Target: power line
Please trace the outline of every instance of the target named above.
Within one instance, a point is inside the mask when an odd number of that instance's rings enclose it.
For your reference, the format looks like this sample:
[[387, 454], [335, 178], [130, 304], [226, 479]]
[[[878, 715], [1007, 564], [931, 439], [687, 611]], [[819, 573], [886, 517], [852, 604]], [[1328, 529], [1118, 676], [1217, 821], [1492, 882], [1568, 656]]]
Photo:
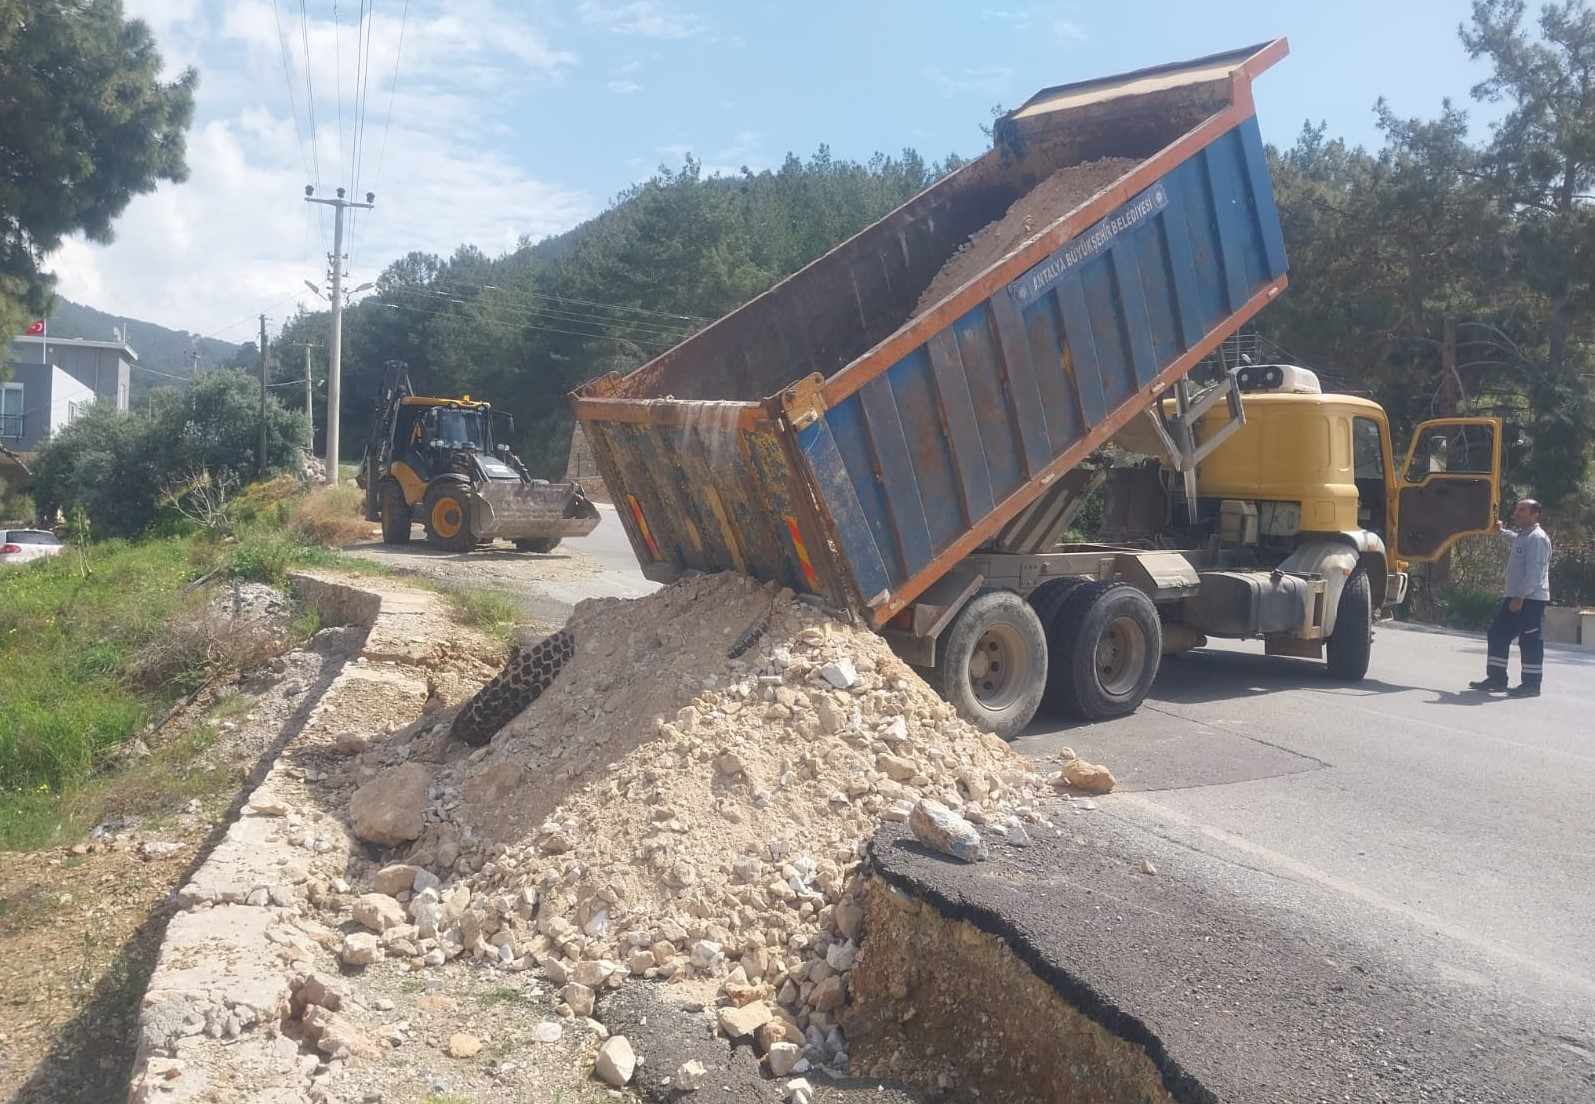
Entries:
[[480, 299], [465, 299], [443, 293], [417, 288], [393, 288], [386, 294], [405, 293], [433, 296], [459, 305], [486, 307], [493, 310], [532, 317], [547, 316], [587, 324], [611, 326], [626, 326], [679, 341], [690, 333], [691, 327], [678, 324], [668, 326], [650, 321], [599, 315], [588, 312], [570, 311], [538, 306], [531, 304], [523, 305]]
[[[371, 42], [374, 31], [374, 0], [362, 0], [361, 21], [357, 26], [357, 51], [356, 96], [354, 115], [351, 179], [355, 195], [361, 195], [360, 181], [363, 171], [366, 123], [368, 116], [368, 99], [371, 64]], [[349, 253], [351, 269], [354, 263], [356, 234], [360, 220], [360, 210], [351, 210], [350, 241]], [[362, 45], [361, 27], [365, 30]]]
[[341, 28], [338, 17], [337, 0], [333, 0], [332, 8], [334, 29], [335, 55], [335, 69], [337, 96], [338, 126], [339, 139], [338, 150], [338, 163], [342, 161], [344, 139], [341, 76]]
[[304, 72], [306, 85], [307, 107], [311, 140], [312, 161], [314, 168], [314, 182], [319, 186], [320, 180], [318, 143], [314, 104], [315, 104], [311, 71], [311, 58], [308, 31], [308, 18], [305, 0], [300, 0], [302, 42], [304, 57]]
[[[658, 311], [616, 303], [607, 303], [551, 292], [546, 293], [514, 289], [517, 293], [533, 298], [542, 298], [617, 311], [624, 311], [686, 321], [696, 324], [711, 321], [706, 317]], [[491, 290], [508, 291], [512, 290], [499, 285], [479, 284], [453, 279], [442, 281], [451, 286], [476, 290]]]
[[375, 177], [380, 184], [383, 166], [385, 162], [385, 153], [392, 117], [406, 27], [409, 0], [405, 0], [404, 7], [401, 16], [401, 26], [395, 55], [393, 72], [390, 82], [390, 97], [379, 150], [379, 157]]
[[[661, 349], [669, 347], [668, 343], [662, 343], [652, 340], [646, 342], [619, 335], [562, 329], [519, 321], [501, 321], [490, 318], [465, 319], [476, 324], [499, 328], [513, 333], [528, 329], [593, 339], [622, 341], [640, 347], [646, 343]], [[432, 316], [449, 313], [441, 310], [428, 310], [391, 303], [380, 303], [381, 307]]]
[[303, 168], [309, 174], [310, 168], [304, 149], [304, 136], [299, 122], [293, 81], [290, 69], [287, 41], [281, 24], [279, 0], [273, 0], [273, 10], [286, 86]]

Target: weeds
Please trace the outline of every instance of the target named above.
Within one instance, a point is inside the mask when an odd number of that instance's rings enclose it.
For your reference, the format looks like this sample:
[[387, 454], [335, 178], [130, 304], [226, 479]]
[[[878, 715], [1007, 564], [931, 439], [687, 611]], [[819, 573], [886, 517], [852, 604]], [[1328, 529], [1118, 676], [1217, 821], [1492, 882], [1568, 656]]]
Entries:
[[446, 588], [443, 592], [455, 609], [462, 623], [482, 630], [504, 642], [508, 641], [517, 623], [523, 616], [521, 605], [513, 593], [489, 588], [468, 587], [464, 588]]
[[324, 487], [313, 490], [293, 506], [290, 525], [310, 542], [327, 547], [337, 547], [372, 538], [372, 524], [363, 517], [363, 492], [355, 486], [341, 484], [335, 487]]
[[218, 673], [242, 670], [258, 665], [282, 650], [284, 642], [258, 621], [234, 619], [218, 611], [202, 597], [202, 602], [176, 613], [167, 620], [164, 632], [139, 648], [126, 665], [126, 676], [133, 686], [153, 692], [162, 688], [189, 694]]
[[488, 1006], [501, 1005], [512, 1005], [529, 1003], [529, 999], [523, 990], [509, 986], [500, 986], [486, 990], [479, 998], [481, 1003]]

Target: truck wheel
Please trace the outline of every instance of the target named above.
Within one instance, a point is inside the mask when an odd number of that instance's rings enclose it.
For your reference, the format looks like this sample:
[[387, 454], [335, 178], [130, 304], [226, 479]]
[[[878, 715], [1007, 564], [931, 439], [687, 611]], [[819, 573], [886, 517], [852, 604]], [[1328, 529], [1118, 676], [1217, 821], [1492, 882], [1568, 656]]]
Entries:
[[978, 595], [960, 611], [944, 635], [935, 674], [938, 692], [969, 722], [1004, 739], [1013, 739], [1029, 723], [1038, 708], [1046, 684], [1047, 650], [1044, 630], [1033, 608], [1015, 592], [998, 590]]
[[517, 551], [541, 554], [552, 552], [561, 542], [561, 538], [556, 537], [552, 538], [540, 538], [518, 539], [514, 540], [514, 545]]
[[1094, 582], [1075, 588], [1057, 611], [1048, 630], [1052, 646], [1048, 692], [1049, 704], [1084, 721], [1105, 720], [1133, 713], [1145, 698], [1156, 676], [1162, 649], [1162, 627], [1156, 607], [1144, 593], [1131, 585]]
[[1365, 678], [1370, 663], [1372, 636], [1372, 611], [1370, 582], [1366, 573], [1358, 568], [1348, 579], [1338, 602], [1335, 627], [1327, 643], [1326, 663], [1329, 674], [1336, 679], [1355, 682]]
[[468, 552], [474, 547], [474, 541], [469, 524], [469, 508], [464, 492], [455, 485], [444, 485], [431, 490], [424, 501], [424, 522], [429, 542], [442, 550], [454, 552]]
[[399, 486], [393, 483], [385, 483], [380, 489], [380, 501], [382, 536], [383, 542], [390, 545], [401, 545], [409, 542], [411, 534], [411, 510]]

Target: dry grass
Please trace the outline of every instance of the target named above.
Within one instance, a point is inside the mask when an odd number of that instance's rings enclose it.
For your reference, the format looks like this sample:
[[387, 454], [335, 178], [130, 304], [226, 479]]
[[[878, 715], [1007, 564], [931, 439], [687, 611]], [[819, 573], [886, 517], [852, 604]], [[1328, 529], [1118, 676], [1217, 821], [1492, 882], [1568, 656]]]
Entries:
[[213, 675], [249, 669], [262, 663], [284, 650], [286, 642], [278, 637], [269, 626], [258, 621], [230, 617], [210, 603], [207, 599], [178, 613], [166, 623], [161, 634], [147, 641], [133, 654], [126, 668], [127, 679], [137, 688], [147, 690], [166, 687], [190, 693]]
[[372, 538], [373, 524], [363, 518], [363, 492], [353, 485], [340, 485], [336, 487], [322, 487], [311, 491], [293, 506], [289, 523], [292, 528], [312, 543], [334, 548]]

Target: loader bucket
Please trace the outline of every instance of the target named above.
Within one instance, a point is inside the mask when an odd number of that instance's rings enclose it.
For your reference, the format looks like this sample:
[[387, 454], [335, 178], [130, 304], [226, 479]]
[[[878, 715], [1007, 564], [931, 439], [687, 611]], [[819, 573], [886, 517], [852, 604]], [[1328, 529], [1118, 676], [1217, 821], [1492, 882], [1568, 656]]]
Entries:
[[478, 488], [473, 498], [473, 531], [478, 538], [535, 539], [578, 537], [588, 534], [599, 524], [599, 511], [575, 483], [533, 480], [529, 483], [504, 480], [490, 482]]

